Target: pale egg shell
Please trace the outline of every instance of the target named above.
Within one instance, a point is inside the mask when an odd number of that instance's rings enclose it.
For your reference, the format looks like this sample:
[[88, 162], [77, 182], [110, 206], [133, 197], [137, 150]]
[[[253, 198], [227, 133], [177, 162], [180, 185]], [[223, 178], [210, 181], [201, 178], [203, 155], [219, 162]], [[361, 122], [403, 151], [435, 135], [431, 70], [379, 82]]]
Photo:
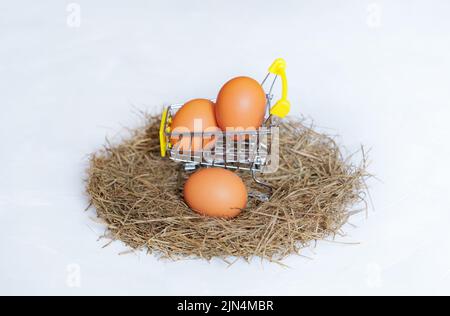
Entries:
[[184, 198], [189, 207], [200, 214], [213, 217], [230, 218], [236, 217], [241, 213], [242, 209], [246, 207], [248, 199], [248, 194], [247, 189], [241, 178], [234, 173], [228, 170], [220, 168], [205, 168], [197, 171], [189, 177], [184, 187]]

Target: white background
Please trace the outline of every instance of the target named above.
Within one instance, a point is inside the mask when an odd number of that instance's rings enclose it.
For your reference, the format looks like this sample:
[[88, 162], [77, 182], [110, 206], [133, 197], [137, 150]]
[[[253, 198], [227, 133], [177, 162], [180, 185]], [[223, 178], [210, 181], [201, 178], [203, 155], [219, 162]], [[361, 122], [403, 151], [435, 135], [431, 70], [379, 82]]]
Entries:
[[[112, 1], [77, 1], [81, 9], [81, 24], [77, 26], [76, 6], [66, 8], [67, 1], [0, 1], [0, 294], [128, 294], [193, 295], [450, 294], [449, 120], [450, 48], [450, 1], [389, 0], [227, 1]], [[106, 136], [118, 139], [126, 134], [123, 128], [142, 124], [136, 110], [157, 111], [165, 104], [184, 101], [196, 97], [214, 97], [223, 83], [231, 77], [243, 74], [262, 79], [268, 66], [277, 56], [287, 59], [293, 113], [308, 116], [330, 133], [341, 135], [340, 142], [351, 152], [363, 144], [372, 149], [370, 171], [380, 179], [369, 182], [375, 207], [367, 220], [363, 217], [352, 219], [357, 228], [347, 227], [348, 236], [338, 241], [362, 243], [356, 246], [322, 242], [305, 252], [313, 261], [295, 255], [285, 260], [286, 268], [256, 260], [250, 264], [239, 262], [230, 268], [217, 259], [210, 263], [199, 261], [164, 262], [143, 253], [119, 256], [126, 248], [120, 242], [102, 250], [97, 238], [104, 229], [90, 220], [93, 212], [84, 212], [88, 200], [83, 190], [88, 154], [100, 148]]]

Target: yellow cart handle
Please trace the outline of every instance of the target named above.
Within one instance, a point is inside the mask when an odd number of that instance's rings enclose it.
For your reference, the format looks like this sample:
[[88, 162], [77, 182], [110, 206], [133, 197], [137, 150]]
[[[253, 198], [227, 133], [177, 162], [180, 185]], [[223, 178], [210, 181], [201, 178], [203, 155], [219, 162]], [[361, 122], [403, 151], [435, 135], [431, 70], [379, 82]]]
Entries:
[[269, 69], [269, 73], [271, 73], [281, 77], [282, 81], [282, 96], [280, 100], [276, 102], [276, 103], [271, 109], [269, 114], [277, 116], [283, 118], [290, 112], [291, 106], [290, 102], [288, 100], [288, 85], [286, 73], [286, 61], [281, 58], [276, 59]]
[[167, 118], [168, 112], [168, 108], [166, 108], [163, 113], [162, 115], [159, 134], [160, 138], [161, 157], [166, 157], [167, 143], [165, 132], [165, 125]]

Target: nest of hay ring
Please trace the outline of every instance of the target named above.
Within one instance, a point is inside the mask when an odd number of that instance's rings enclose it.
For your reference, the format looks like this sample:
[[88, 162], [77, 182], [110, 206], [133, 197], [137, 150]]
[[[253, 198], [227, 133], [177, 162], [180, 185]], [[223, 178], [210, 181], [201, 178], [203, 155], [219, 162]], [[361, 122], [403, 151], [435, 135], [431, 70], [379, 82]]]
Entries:
[[[159, 140], [159, 116], [148, 116], [145, 127], [134, 131], [132, 137], [117, 145], [108, 145], [102, 150], [92, 155], [88, 172], [87, 191], [99, 217], [107, 226], [105, 236], [113, 240], [120, 240], [133, 249], [144, 249], [161, 257], [173, 259], [188, 258], [199, 258], [210, 259], [214, 257], [226, 258], [233, 257], [248, 259], [256, 256], [276, 262], [291, 254], [297, 253], [312, 241], [343, 235], [342, 227], [355, 212], [355, 206], [364, 203], [366, 195], [365, 179], [368, 175], [365, 170], [365, 157], [356, 165], [343, 157], [339, 148], [331, 137], [316, 132], [299, 121], [291, 120], [280, 125], [280, 168], [276, 173], [264, 175], [264, 180], [276, 188], [269, 202], [262, 202], [250, 198], [247, 208], [236, 218], [230, 220], [204, 217], [193, 212], [185, 203], [182, 196], [182, 190], [184, 177], [180, 179], [180, 169], [178, 164], [160, 157]], [[248, 173], [240, 173], [250, 190], [257, 189]]]

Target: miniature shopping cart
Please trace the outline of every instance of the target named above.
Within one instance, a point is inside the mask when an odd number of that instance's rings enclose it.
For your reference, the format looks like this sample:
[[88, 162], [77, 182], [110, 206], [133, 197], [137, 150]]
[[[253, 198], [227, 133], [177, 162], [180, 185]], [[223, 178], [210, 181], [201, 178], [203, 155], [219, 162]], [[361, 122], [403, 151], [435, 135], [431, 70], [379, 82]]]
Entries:
[[[274, 172], [274, 159], [278, 159], [278, 124], [274, 117], [283, 118], [290, 112], [290, 103], [287, 98], [287, 91], [286, 62], [282, 59], [278, 59], [269, 67], [269, 72], [262, 82], [262, 87], [269, 86], [269, 90], [266, 90], [267, 108], [263, 125], [257, 130], [224, 132], [220, 131], [206, 132], [176, 133], [171, 130], [172, 119], [183, 104], [170, 105], [163, 112], [161, 121], [160, 134], [161, 156], [182, 163], [185, 170], [195, 170], [198, 166], [219, 167], [229, 169], [250, 171], [255, 181], [260, 184], [267, 186], [264, 182], [258, 180], [257, 174]], [[215, 138], [213, 147], [207, 150], [201, 149], [197, 151], [184, 152], [171, 143], [171, 139], [181, 137], [200, 138], [205, 139]], [[282, 98], [272, 106], [273, 89], [279, 76], [282, 81]], [[269, 83], [270, 76], [274, 76], [273, 81]]]

